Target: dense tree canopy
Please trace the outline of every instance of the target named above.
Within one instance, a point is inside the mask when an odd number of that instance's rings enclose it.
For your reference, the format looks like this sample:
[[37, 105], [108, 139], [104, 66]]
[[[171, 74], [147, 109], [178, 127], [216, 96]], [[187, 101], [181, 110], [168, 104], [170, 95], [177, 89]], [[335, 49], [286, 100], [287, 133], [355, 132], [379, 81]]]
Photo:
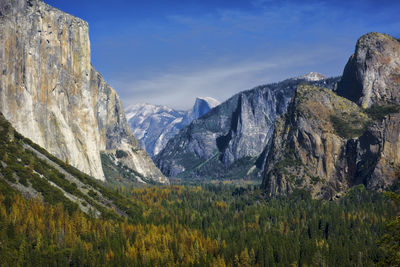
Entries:
[[383, 237], [380, 241], [381, 248], [384, 252], [385, 256], [381, 259], [380, 264], [382, 266], [400, 266], [400, 182], [398, 181], [392, 188], [393, 191], [386, 193], [390, 198], [393, 202], [393, 206], [394, 205], [397, 212], [387, 223], [387, 231]]
[[38, 199], [27, 200], [14, 191], [5, 181], [1, 179], [0, 208], [0, 257], [7, 266], [17, 264], [37, 266], [45, 265], [98, 266], [112, 265], [117, 266], [372, 266], [384, 259], [384, 251], [378, 249], [377, 240], [384, 234], [386, 219], [394, 215], [391, 203], [381, 194], [367, 191], [361, 186], [355, 188], [344, 198], [337, 202], [314, 200], [305, 192], [296, 192], [289, 198], [266, 200], [259, 190], [254, 188], [241, 189], [222, 185], [153, 187], [138, 189], [120, 189], [119, 191], [140, 207], [143, 211], [133, 223], [127, 219], [119, 220], [92, 217], [78, 210], [71, 212], [65, 209], [61, 203], [44, 204]]

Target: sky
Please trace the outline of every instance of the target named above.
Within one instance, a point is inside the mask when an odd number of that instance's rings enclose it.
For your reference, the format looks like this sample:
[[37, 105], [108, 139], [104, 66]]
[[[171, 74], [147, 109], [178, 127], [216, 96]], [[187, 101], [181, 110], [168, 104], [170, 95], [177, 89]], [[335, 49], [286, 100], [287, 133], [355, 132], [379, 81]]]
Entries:
[[387, 33], [400, 38], [400, 1], [396, 0], [203, 0], [44, 0], [48, 4], [81, 18], [89, 22], [91, 46], [91, 57], [93, 65], [118, 92], [125, 106], [143, 102], [170, 106], [177, 109], [188, 109], [192, 107], [196, 96], [210, 96], [222, 102], [237, 93], [260, 85], [300, 76], [312, 71], [321, 73], [328, 77], [341, 75], [346, 62], [353, 52], [357, 40], [361, 35], [373, 31]]

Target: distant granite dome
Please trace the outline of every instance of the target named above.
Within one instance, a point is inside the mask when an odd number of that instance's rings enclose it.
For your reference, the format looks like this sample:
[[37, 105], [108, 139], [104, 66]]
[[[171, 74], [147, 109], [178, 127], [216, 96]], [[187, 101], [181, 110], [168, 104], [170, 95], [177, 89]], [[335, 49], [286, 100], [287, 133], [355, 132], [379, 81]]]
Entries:
[[167, 106], [147, 104], [148, 103], [141, 103], [129, 106], [126, 110], [127, 118], [134, 135], [139, 141], [140, 146], [148, 152], [152, 156], [157, 155], [165, 146], [170, 138], [176, 135], [185, 126], [189, 124], [194, 120], [204, 115], [213, 108], [219, 105], [219, 101], [210, 97], [197, 97], [193, 109], [184, 111], [180, 110], [175, 110]]
[[197, 97], [196, 100], [195, 104], [193, 108], [192, 115], [193, 119], [195, 119], [199, 118], [205, 114], [210, 110], [215, 107], [219, 105], [220, 103], [219, 101], [213, 98], [209, 97]]

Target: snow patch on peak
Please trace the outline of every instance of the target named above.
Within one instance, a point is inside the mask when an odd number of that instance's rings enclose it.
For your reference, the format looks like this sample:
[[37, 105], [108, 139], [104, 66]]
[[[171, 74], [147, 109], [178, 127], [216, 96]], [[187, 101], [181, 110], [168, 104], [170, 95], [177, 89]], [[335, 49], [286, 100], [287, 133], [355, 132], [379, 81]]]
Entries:
[[221, 103], [217, 100], [210, 97], [197, 97], [193, 109], [184, 111], [180, 110], [175, 110], [167, 106], [142, 103], [131, 105], [127, 107], [125, 112], [128, 121], [134, 134], [139, 141], [140, 145], [152, 156], [157, 155], [165, 146], [170, 138], [176, 135], [184, 126], [188, 125], [191, 121], [200, 117]]
[[151, 116], [152, 114], [173, 113], [178, 112], [167, 106], [160, 105], [156, 105], [145, 103], [137, 103], [139, 104], [134, 104], [127, 107], [125, 111], [128, 122], [129, 121], [134, 117], [140, 116], [141, 117]]
[[305, 75], [294, 78], [295, 80], [304, 79], [302, 80], [313, 81], [318, 81], [326, 79], [327, 78], [323, 75], [319, 73], [315, 72], [310, 72], [306, 74]]
[[196, 103], [197, 101], [198, 100], [202, 100], [208, 103], [211, 108], [213, 108], [219, 105], [220, 103], [219, 101], [211, 97], [196, 97]]

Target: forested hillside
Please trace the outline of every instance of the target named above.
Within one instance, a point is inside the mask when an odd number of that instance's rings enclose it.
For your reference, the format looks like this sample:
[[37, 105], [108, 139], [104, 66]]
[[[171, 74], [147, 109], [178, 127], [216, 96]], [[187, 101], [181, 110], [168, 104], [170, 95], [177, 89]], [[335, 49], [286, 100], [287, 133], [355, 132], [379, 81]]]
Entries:
[[289, 198], [266, 201], [260, 191], [252, 189], [241, 189], [225, 186], [186, 187], [180, 186], [156, 187], [123, 191], [138, 208], [137, 213], [128, 218], [97, 218], [91, 214], [86, 214], [78, 210], [72, 211], [65, 208], [62, 203], [43, 204], [39, 199], [26, 200], [1, 178], [0, 213], [1, 260], [6, 266], [17, 264], [33, 266], [106, 266], [290, 266], [372, 266], [384, 258], [385, 252], [378, 248], [378, 242], [384, 234], [386, 219], [393, 215], [394, 210], [390, 203], [382, 194], [367, 192], [362, 186], [354, 188], [345, 198], [337, 202], [328, 202], [320, 200], [312, 200], [308, 193], [300, 192], [295, 193]]
[[133, 201], [139, 205], [141, 211], [131, 224], [128, 219], [114, 220], [90, 216], [79, 211], [69, 212], [61, 204], [43, 205], [38, 199], [26, 200], [12, 190], [1, 179], [0, 210], [0, 235], [2, 240], [0, 254], [3, 264], [11, 265], [18, 264], [36, 266], [100, 266], [104, 265], [125, 266], [310, 266], [372, 266], [383, 259], [384, 253], [378, 249], [377, 242], [383, 234], [385, 222], [393, 213], [389, 202], [379, 194], [369, 193], [361, 187], [355, 188], [346, 198], [339, 202], [328, 202], [314, 200], [302, 193], [294, 194], [290, 199], [277, 199], [266, 202], [257, 190], [236, 190], [222, 186], [184, 188], [179, 186], [159, 188], [135, 189], [127, 193]]

